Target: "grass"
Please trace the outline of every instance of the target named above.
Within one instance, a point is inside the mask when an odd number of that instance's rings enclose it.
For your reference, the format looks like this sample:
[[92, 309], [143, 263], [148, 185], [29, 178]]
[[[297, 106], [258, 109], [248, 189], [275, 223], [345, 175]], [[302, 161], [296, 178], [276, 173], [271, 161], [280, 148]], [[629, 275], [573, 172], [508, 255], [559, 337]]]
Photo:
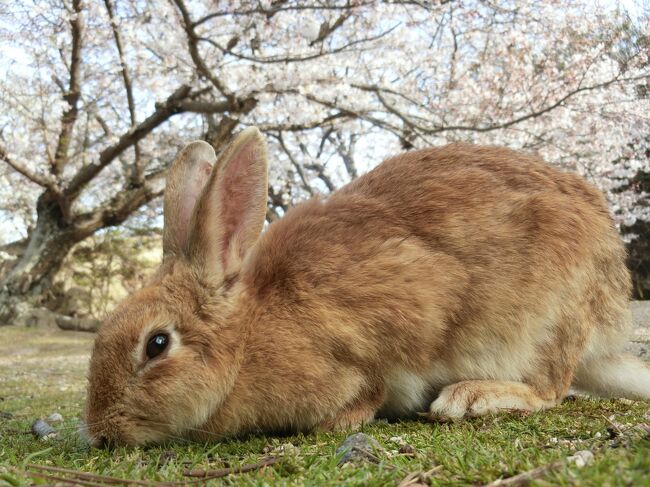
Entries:
[[[268, 454], [282, 456], [282, 461], [275, 466], [211, 481], [212, 484], [263, 485], [354, 485], [373, 486], [396, 485], [411, 472], [436, 470], [427, 480], [430, 485], [481, 485], [562, 460], [561, 466], [533, 481], [533, 485], [619, 485], [650, 486], [650, 437], [636, 426], [650, 423], [649, 403], [620, 400], [600, 401], [584, 398], [567, 401], [554, 410], [525, 416], [510, 414], [474, 419], [453, 424], [435, 424], [412, 421], [394, 424], [380, 423], [364, 427], [363, 431], [378, 440], [387, 450], [379, 455], [379, 463], [369, 462], [339, 466], [335, 450], [350, 432], [282, 437], [256, 436], [210, 444], [171, 444], [145, 448], [118, 448], [111, 451], [90, 449], [76, 435], [84, 400], [85, 370], [93, 335], [78, 333], [5, 327], [0, 329], [0, 485], [28, 485], [38, 481], [23, 474], [29, 463], [67, 468], [109, 476], [150, 481], [184, 481], [183, 471], [188, 468], [211, 469], [257, 462]], [[41, 441], [28, 433], [34, 419], [44, 418], [58, 411], [64, 418], [64, 423], [54, 425], [60, 432], [57, 438]], [[565, 459], [581, 449], [594, 452], [594, 461], [582, 468]], [[397, 451], [404, 442], [416, 448], [415, 457]]]

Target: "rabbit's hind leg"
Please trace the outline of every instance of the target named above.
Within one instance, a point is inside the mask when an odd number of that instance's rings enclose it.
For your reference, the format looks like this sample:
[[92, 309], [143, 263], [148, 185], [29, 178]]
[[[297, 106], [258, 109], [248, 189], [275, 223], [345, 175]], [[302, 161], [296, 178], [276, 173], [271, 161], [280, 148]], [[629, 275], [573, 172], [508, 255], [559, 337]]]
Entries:
[[478, 416], [505, 411], [535, 411], [549, 408], [559, 403], [559, 399], [544, 399], [537, 393], [533, 387], [522, 382], [485, 380], [466, 380], [446, 386], [441, 391], [439, 395], [431, 405], [429, 411], [430, 418], [436, 420], [459, 419], [465, 416]]
[[619, 352], [583, 360], [578, 368], [573, 384], [579, 389], [603, 397], [622, 397], [632, 399], [650, 400], [650, 364], [646, 363], [630, 354]]

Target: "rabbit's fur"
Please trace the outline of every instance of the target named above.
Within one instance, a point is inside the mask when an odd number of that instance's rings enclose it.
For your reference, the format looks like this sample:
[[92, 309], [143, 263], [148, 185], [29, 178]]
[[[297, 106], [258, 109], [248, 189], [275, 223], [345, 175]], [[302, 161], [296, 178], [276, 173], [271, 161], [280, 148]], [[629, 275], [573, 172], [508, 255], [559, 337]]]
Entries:
[[[624, 248], [610, 218], [603, 195], [578, 176], [556, 170], [533, 157], [506, 149], [459, 144], [410, 152], [394, 157], [326, 198], [315, 198], [296, 207], [262, 233], [267, 197], [266, 145], [256, 128], [244, 131], [215, 163], [214, 150], [203, 142], [192, 143], [180, 153], [170, 172], [165, 200], [164, 260], [152, 283], [122, 303], [106, 320], [98, 333], [91, 361], [86, 415], [89, 439], [97, 445], [105, 439], [135, 445], [178, 437], [206, 440], [248, 431], [303, 431], [357, 426], [378, 416], [405, 417], [427, 410], [431, 418], [456, 418], [509, 410], [537, 411], [559, 403], [572, 385], [596, 394], [650, 399], [650, 368], [621, 351], [631, 322], [628, 307], [629, 280]], [[172, 341], [164, 355], [148, 360], [143, 349], [153, 332], [169, 332]]]

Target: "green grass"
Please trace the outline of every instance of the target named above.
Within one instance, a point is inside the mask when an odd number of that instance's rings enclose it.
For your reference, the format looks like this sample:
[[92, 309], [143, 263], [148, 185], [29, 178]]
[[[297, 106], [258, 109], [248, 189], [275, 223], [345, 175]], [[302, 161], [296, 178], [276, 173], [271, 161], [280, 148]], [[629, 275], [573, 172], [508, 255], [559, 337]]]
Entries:
[[[592, 464], [579, 468], [570, 462], [534, 481], [532, 485], [650, 485], [650, 437], [635, 426], [650, 423], [649, 403], [618, 400], [600, 401], [582, 398], [566, 402], [555, 410], [523, 416], [511, 414], [474, 419], [454, 424], [434, 424], [414, 421], [395, 424], [380, 423], [364, 427], [363, 431], [377, 439], [386, 449], [379, 462], [339, 466], [335, 450], [349, 433], [301, 435], [286, 437], [258, 436], [206, 445], [176, 443], [146, 448], [118, 448], [112, 451], [89, 449], [78, 437], [76, 432], [84, 400], [85, 370], [92, 339], [92, 335], [5, 327], [0, 330], [0, 484], [27, 485], [36, 481], [23, 475], [24, 465], [31, 463], [68, 468], [110, 476], [158, 481], [184, 481], [183, 470], [190, 468], [218, 468], [256, 462], [269, 454], [284, 455], [281, 464], [254, 472], [234, 475], [210, 482], [214, 484], [269, 485], [355, 485], [372, 486], [395, 485], [409, 473], [440, 467], [427, 481], [432, 485], [481, 485], [563, 459], [580, 450], [590, 450], [596, 455]], [[57, 411], [65, 418], [58, 437], [46, 441], [36, 439], [28, 432], [34, 419], [44, 418]], [[415, 457], [398, 454], [400, 441], [416, 448]], [[611, 439], [612, 422], [624, 433]]]

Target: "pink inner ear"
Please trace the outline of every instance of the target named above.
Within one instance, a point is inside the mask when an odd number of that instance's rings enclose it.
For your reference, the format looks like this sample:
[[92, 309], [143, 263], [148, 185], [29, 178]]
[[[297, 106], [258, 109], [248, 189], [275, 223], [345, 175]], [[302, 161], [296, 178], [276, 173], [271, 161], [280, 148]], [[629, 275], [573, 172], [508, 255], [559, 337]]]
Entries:
[[[253, 167], [256, 163], [255, 144], [248, 144], [230, 161], [224, 169], [225, 172], [222, 181], [223, 186], [219, 192], [221, 197], [222, 219], [222, 261], [224, 268], [227, 268], [227, 258], [230, 246], [235, 235], [242, 232], [246, 226], [251, 224], [250, 217], [258, 198], [255, 193], [258, 187], [258, 183]], [[242, 252], [239, 247], [236, 251], [240, 257]], [[238, 241], [239, 246], [245, 242]]]
[[187, 180], [185, 181], [182, 193], [183, 195], [180, 210], [178, 217], [181, 221], [177, 228], [181, 229], [181, 234], [178, 241], [185, 245], [188, 239], [190, 228], [190, 221], [196, 203], [209, 179], [211, 173], [212, 167], [211, 163], [207, 161], [199, 161], [190, 170]]

